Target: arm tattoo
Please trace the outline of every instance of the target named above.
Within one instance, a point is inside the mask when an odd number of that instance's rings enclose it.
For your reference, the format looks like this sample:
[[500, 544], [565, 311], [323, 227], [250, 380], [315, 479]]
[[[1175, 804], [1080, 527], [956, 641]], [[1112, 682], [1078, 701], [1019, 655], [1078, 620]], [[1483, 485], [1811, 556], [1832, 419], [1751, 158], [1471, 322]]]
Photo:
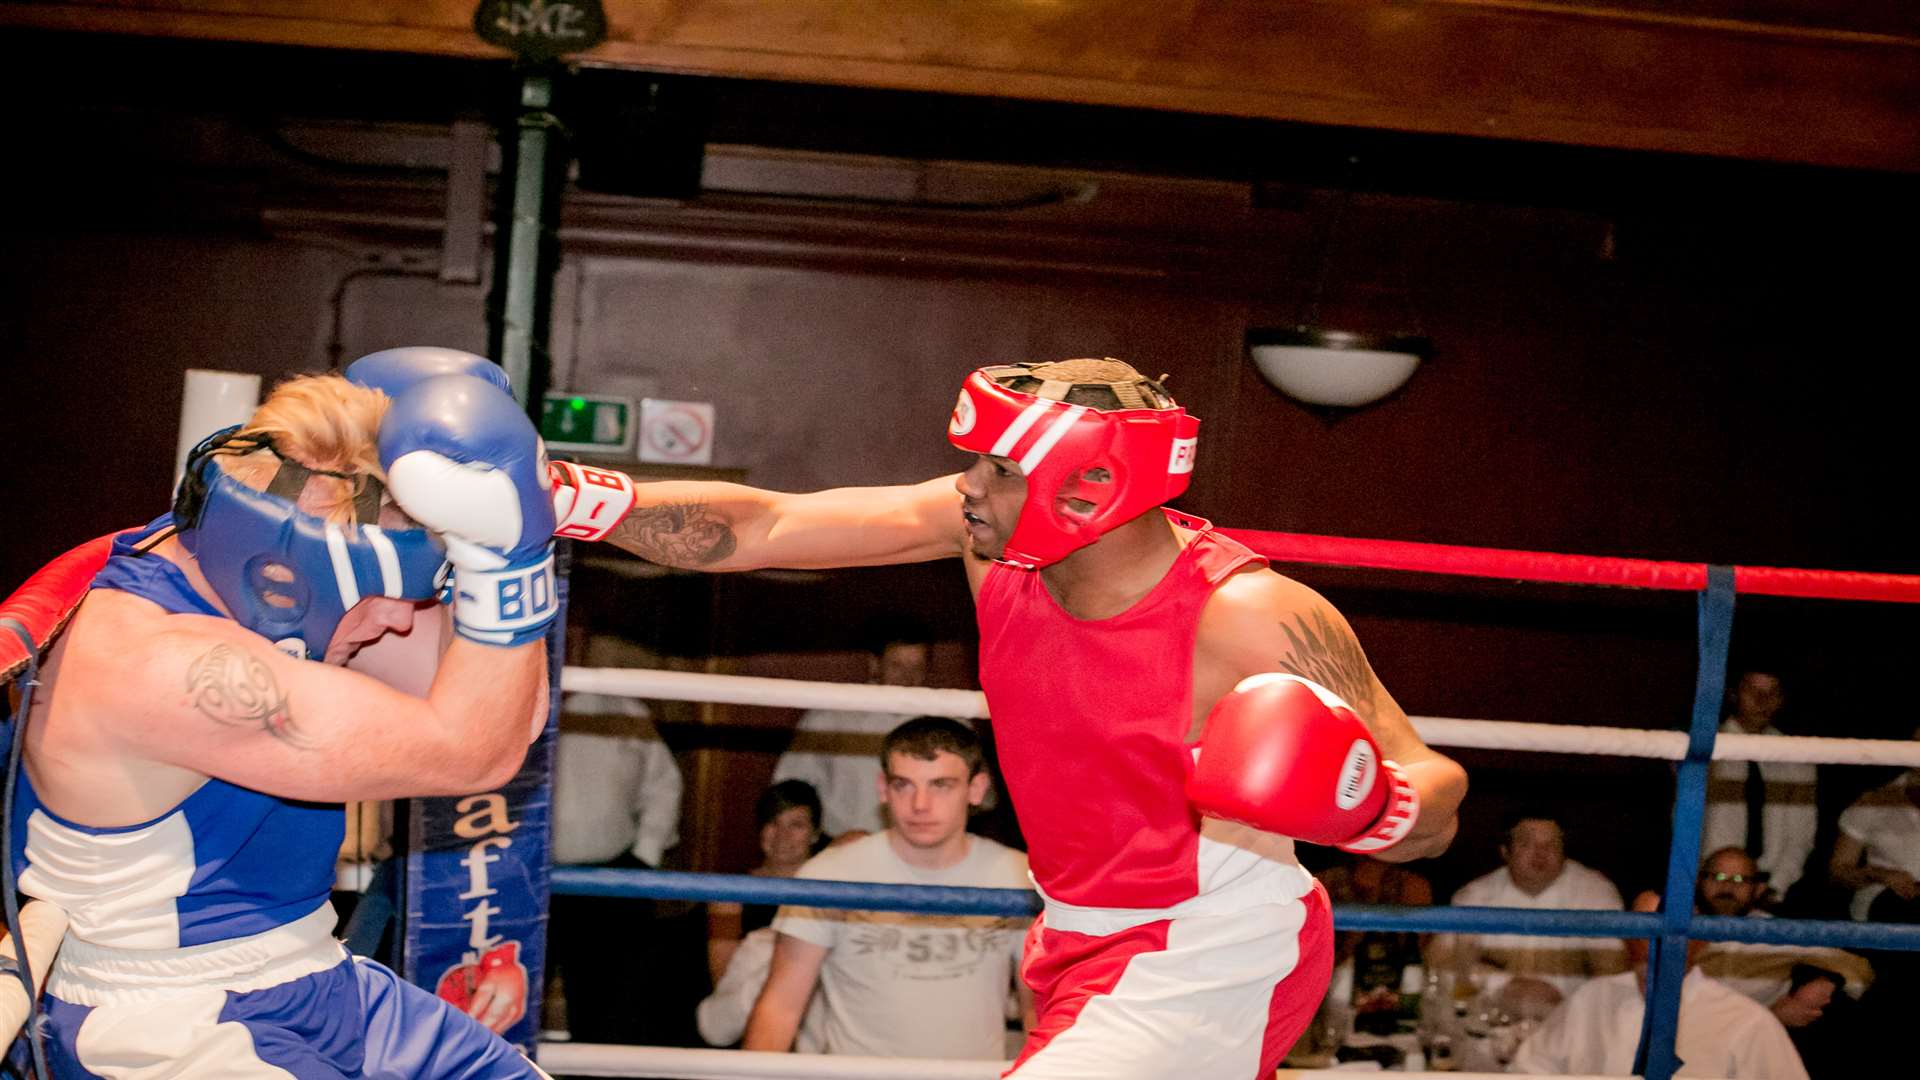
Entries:
[[1281, 625], [1289, 641], [1288, 653], [1278, 661], [1280, 669], [1318, 683], [1341, 697], [1366, 721], [1373, 720], [1376, 703], [1376, 681], [1362, 649], [1350, 632], [1334, 624], [1323, 609], [1315, 608], [1311, 626], [1304, 615], [1295, 615], [1295, 626]]
[[738, 542], [730, 523], [704, 503], [695, 501], [635, 508], [608, 537], [608, 541], [647, 560], [664, 565], [687, 568], [698, 568], [723, 560], [734, 553]]
[[198, 710], [219, 724], [258, 726], [272, 736], [297, 747], [307, 745], [307, 739], [295, 729], [288, 697], [266, 665], [242, 651], [223, 644], [215, 646], [192, 662], [188, 671], [186, 688]]

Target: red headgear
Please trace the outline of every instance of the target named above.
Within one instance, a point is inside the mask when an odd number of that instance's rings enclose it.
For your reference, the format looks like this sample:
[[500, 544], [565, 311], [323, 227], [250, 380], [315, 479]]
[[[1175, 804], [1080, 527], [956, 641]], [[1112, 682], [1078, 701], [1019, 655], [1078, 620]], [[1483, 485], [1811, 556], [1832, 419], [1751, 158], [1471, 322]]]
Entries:
[[[981, 368], [965, 381], [949, 425], [950, 442], [963, 450], [1013, 460], [1028, 479], [1026, 503], [999, 560], [1030, 570], [1044, 567], [1099, 539], [1104, 533], [1185, 492], [1191, 478], [1199, 421], [1174, 405], [1157, 384], [1145, 379], [1084, 384], [1048, 379], [1032, 372], [1033, 363]], [[1060, 401], [1078, 384], [1112, 389], [1123, 405], [1140, 399], [1142, 407], [1103, 411]], [[1038, 393], [1010, 389], [1002, 383], [1020, 380], [1039, 382]], [[1073, 509], [1068, 499], [1092, 504], [1090, 512]]]

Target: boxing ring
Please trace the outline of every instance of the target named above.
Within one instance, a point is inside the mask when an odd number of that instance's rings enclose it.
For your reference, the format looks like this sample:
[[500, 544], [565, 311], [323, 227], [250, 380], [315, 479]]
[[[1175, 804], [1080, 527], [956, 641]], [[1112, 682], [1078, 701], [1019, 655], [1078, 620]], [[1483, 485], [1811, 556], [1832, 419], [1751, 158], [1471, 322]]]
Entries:
[[[1725, 734], [1719, 728], [1737, 595], [1900, 603], [1920, 603], [1920, 575], [1720, 566], [1276, 533], [1223, 530], [1277, 563], [1299, 563], [1533, 582], [1697, 593], [1697, 672], [1688, 730], [1671, 731], [1430, 717], [1410, 717], [1423, 740], [1436, 747], [1635, 757], [1676, 763], [1676, 801], [1661, 912], [1531, 911], [1498, 908], [1335, 905], [1334, 919], [1339, 930], [1518, 934], [1651, 940], [1646, 1015], [1636, 1072], [1652, 1080], [1669, 1080], [1679, 1065], [1674, 1053], [1687, 940], [1920, 951], [1920, 926], [1693, 915], [1693, 904], [1709, 766], [1714, 760], [1920, 767], [1920, 741]], [[1036, 894], [1020, 890], [877, 885], [687, 872], [556, 867], [550, 882], [559, 894], [741, 902], [953, 914], [1031, 916], [1040, 910]], [[888, 1077], [927, 1080], [982, 1080], [999, 1075], [1001, 1063], [906, 1060], [544, 1042], [538, 1061], [554, 1074], [588, 1076], [834, 1080]], [[973, 719], [988, 716], [983, 695], [970, 691], [811, 682], [652, 670], [565, 668], [562, 685], [569, 691], [709, 703], [870, 711]], [[1287, 1076], [1345, 1075], [1344, 1071], [1282, 1071]]]

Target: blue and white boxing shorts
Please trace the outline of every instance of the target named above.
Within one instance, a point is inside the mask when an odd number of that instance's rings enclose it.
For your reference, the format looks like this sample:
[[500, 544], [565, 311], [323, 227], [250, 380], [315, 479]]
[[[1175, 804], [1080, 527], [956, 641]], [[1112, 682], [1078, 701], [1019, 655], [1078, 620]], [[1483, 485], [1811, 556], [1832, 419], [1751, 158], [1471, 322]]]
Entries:
[[250, 937], [171, 950], [139, 950], [96, 946], [70, 938], [64, 943], [49, 976], [43, 1008], [49, 1022], [47, 1051], [56, 1080], [153, 1080], [182, 1077], [210, 1080], [387, 1080], [453, 1078], [464, 1080], [535, 1080], [545, 1076], [516, 1049], [446, 1002], [404, 981], [379, 963], [352, 957], [332, 938], [333, 912], [325, 905], [309, 917]]

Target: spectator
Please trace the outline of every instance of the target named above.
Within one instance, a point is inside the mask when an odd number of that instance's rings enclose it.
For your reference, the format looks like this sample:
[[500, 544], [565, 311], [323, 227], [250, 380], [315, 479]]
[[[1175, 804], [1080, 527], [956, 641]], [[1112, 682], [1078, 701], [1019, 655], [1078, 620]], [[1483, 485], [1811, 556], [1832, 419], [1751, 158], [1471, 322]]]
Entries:
[[[555, 864], [656, 869], [676, 842], [683, 784], [676, 762], [653, 725], [647, 705], [632, 698], [566, 692], [554, 752], [552, 843]], [[648, 1030], [669, 1008], [640, 1009], [628, 992], [638, 953], [660, 969], [664, 934], [653, 902], [620, 897], [552, 896], [548, 936], [550, 966], [564, 998], [566, 1028], [575, 1040], [632, 1044], [660, 1040]], [[638, 646], [612, 635], [592, 634], [569, 627], [569, 652], [587, 666], [638, 666], [647, 659]]]
[[[1866, 793], [1839, 816], [1839, 832], [1830, 864], [1831, 877], [1836, 884], [1855, 891], [1851, 906], [1852, 918], [1883, 922], [1920, 923], [1920, 809], [1920, 769], [1906, 771], [1893, 782]], [[1914, 993], [1920, 992], [1920, 953], [1892, 950], [1876, 953], [1877, 984], [1863, 1000], [1862, 1029], [1890, 1030], [1910, 1017]]]
[[[1699, 963], [1702, 971], [1761, 1004], [1774, 1007], [1787, 998], [1795, 970], [1811, 965], [1830, 971], [1856, 1000], [1873, 980], [1873, 969], [1863, 957], [1837, 949], [1803, 946], [1737, 942], [1710, 942]], [[1726, 847], [1712, 853], [1704, 860], [1697, 887], [1697, 909], [1708, 915], [1766, 918], [1771, 914], [1756, 906], [1763, 889], [1764, 874], [1750, 855], [1738, 847]], [[1781, 1018], [1790, 1028], [1796, 1026], [1784, 1013]]]
[[[554, 748], [553, 840], [555, 864], [660, 867], [666, 852], [677, 844], [684, 781], [672, 753], [662, 739], [644, 702], [631, 698], [568, 692], [563, 695], [561, 725]], [[616, 638], [610, 646], [597, 636], [587, 650], [589, 658], [624, 651]]]
[[[1630, 1075], [1644, 1020], [1648, 942], [1634, 938], [1626, 943], [1632, 970], [1592, 980], [1574, 990], [1544, 1024], [1520, 1045], [1509, 1066], [1511, 1072], [1534, 1074]], [[1683, 1075], [1749, 1080], [1807, 1080], [1808, 1075], [1785, 1028], [1772, 1012], [1699, 971], [1695, 964], [1705, 943], [1689, 942], [1675, 1049]], [[1647, 891], [1635, 899], [1634, 911], [1658, 911], [1659, 896]]]
[[[1004, 1060], [1006, 1053], [1006, 1006], [1022, 948], [1025, 919], [926, 915], [784, 906], [772, 926], [778, 933], [769, 976], [746, 1027], [744, 1049], [780, 1051], [791, 1049], [816, 985], [823, 999], [821, 1038], [824, 1052], [875, 1056]], [[984, 799], [988, 784], [979, 740], [971, 729], [952, 720], [922, 716], [889, 732], [882, 746], [883, 775], [878, 789], [891, 814], [886, 830], [831, 848], [807, 862], [799, 877], [873, 883], [1026, 888], [1027, 862], [1022, 854], [964, 831], [969, 811]], [[1022, 993], [1023, 1015], [1032, 1008]]]
[[[778, 936], [769, 925], [748, 932], [730, 952], [730, 959], [710, 995], [699, 1003], [696, 1010], [696, 1024], [702, 1039], [714, 1047], [730, 1047], [741, 1040], [756, 1001], [765, 986]], [[795, 1036], [793, 1050], [800, 1053], [818, 1053], [823, 1051], [821, 1032], [823, 996], [816, 992], [810, 996]]]
[[[909, 717], [901, 714], [819, 709], [805, 711], [797, 725], [792, 743], [776, 764], [773, 780], [798, 779], [814, 786], [823, 806], [822, 829], [834, 838], [848, 831], [877, 832], [882, 828], [879, 800], [875, 799], [876, 754], [881, 738]], [[929, 673], [931, 646], [921, 630], [901, 628], [877, 643], [869, 663], [868, 682], [894, 686], [923, 686]]]
[[[1452, 937], [1438, 942], [1436, 959], [1444, 957], [1488, 991], [1499, 994], [1512, 1011], [1542, 1013], [1591, 977], [1624, 971], [1625, 955], [1618, 940], [1493, 934]], [[1623, 906], [1619, 891], [1605, 876], [1565, 856], [1565, 835], [1554, 814], [1541, 810], [1522, 810], [1511, 817], [1499, 851], [1505, 866], [1464, 885], [1452, 898], [1452, 905], [1547, 909], [1620, 910]]]
[[[1390, 1033], [1402, 1013], [1401, 993], [1407, 968], [1422, 965], [1423, 935], [1403, 932], [1342, 931], [1335, 934], [1335, 974], [1331, 987], [1351, 986], [1351, 1001], [1359, 1026]], [[1426, 878], [1408, 868], [1361, 856], [1352, 863], [1331, 868], [1318, 876], [1333, 903], [1429, 906], [1433, 904], [1433, 888]]]
[[[1702, 838], [1704, 852], [1738, 846], [1754, 857], [1769, 883], [1770, 893], [1759, 898], [1763, 906], [1782, 897], [1800, 878], [1815, 842], [1817, 819], [1816, 793], [1817, 767], [1805, 763], [1718, 761], [1712, 764]], [[1765, 670], [1748, 669], [1737, 674], [1720, 732], [1727, 734], [1782, 735], [1774, 722], [1788, 702], [1779, 675]]]
[[1920, 832], [1920, 769], [1908, 771], [1891, 783], [1867, 793], [1840, 815], [1838, 836], [1830, 865], [1831, 878], [1837, 883], [1855, 891], [1850, 913], [1855, 920], [1920, 922]]
[[[755, 811], [762, 862], [748, 871], [752, 875], [784, 878], [793, 877], [815, 852], [822, 837], [820, 826], [821, 802], [812, 786], [803, 781], [787, 780], [770, 785], [756, 801]], [[752, 932], [770, 926], [778, 905], [709, 902], [709, 972], [717, 985], [721, 980], [737, 945]], [[727, 1042], [740, 1038], [737, 1032]], [[745, 1002], [750, 1008], [752, 996]]]

